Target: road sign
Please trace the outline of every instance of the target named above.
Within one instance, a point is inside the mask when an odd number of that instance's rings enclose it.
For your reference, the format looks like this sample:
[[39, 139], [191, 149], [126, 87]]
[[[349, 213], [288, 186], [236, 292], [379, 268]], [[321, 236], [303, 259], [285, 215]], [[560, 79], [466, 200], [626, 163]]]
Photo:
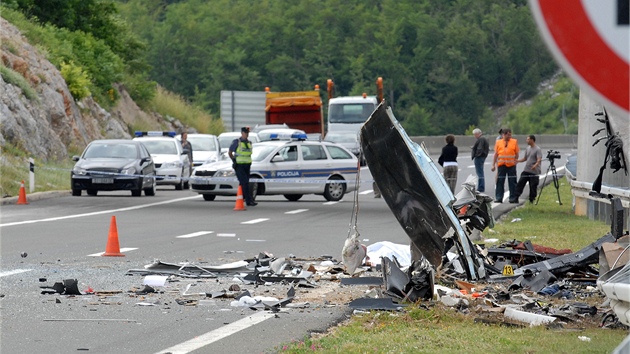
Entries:
[[630, 30], [628, 0], [530, 0], [530, 6], [542, 35], [554, 56], [568, 75], [592, 96], [614, 113], [623, 117], [628, 117], [630, 113]]

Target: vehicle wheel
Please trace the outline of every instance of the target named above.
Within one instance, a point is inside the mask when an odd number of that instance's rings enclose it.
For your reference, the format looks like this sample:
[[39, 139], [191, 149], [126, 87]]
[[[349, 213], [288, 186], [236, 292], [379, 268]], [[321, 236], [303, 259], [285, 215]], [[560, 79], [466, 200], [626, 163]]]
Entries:
[[182, 179], [180, 179], [180, 181], [175, 187], [176, 190], [183, 190], [184, 188], [184, 180]]
[[297, 201], [302, 198], [303, 195], [301, 194], [285, 194], [284, 196], [287, 200], [292, 201]]
[[131, 195], [135, 197], [140, 197], [142, 193], [142, 189], [137, 189], [139, 190], [133, 190], [131, 191]]
[[[342, 199], [346, 189], [346, 184], [341, 182], [328, 182], [325, 187], [324, 194], [325, 199], [329, 201], [338, 201]], [[329, 181], [344, 181], [340, 176], [334, 176], [329, 179]]]
[[88, 188], [87, 193], [88, 195], [93, 196], [97, 196], [98, 191], [97, 190], [89, 189]]
[[82, 190], [80, 189], [72, 189], [72, 196], [81, 196], [82, 192]]
[[156, 190], [156, 181], [153, 177], [151, 187], [149, 188], [144, 189], [145, 196], [155, 196]]
[[184, 184], [183, 188], [186, 190], [190, 189], [190, 185], [189, 181], [186, 181]]
[[216, 195], [210, 194], [202, 194], [204, 200], [207, 201], [214, 201], [216, 197]]

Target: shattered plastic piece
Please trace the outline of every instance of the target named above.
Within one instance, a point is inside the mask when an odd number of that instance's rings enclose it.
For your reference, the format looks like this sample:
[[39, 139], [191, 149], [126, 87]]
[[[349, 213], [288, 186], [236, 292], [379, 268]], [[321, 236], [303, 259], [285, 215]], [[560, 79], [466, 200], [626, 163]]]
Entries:
[[507, 318], [527, 323], [531, 326], [535, 326], [553, 322], [557, 319], [554, 317], [531, 313], [523, 311], [518, 310], [508, 306], [505, 310], [504, 315]]
[[517, 222], [519, 222], [523, 220], [520, 218], [514, 218], [511, 220], [512, 223]]
[[162, 287], [166, 285], [165, 284], [168, 278], [168, 276], [154, 275], [148, 275], [144, 278], [143, 283], [143, 285], [154, 286], [158, 286]]
[[584, 342], [590, 342], [591, 340], [591, 338], [584, 336], [578, 336], [578, 339]]
[[525, 288], [530, 290], [534, 292], [538, 292], [546, 286], [551, 283], [555, 282], [557, 279], [552, 273], [546, 270], [541, 271], [537, 274], [534, 274], [531, 269], [527, 269], [524, 273], [515, 280], [512, 283], [509, 287], [509, 290], [515, 290], [521, 288]]
[[135, 292], [136, 295], [144, 295], [148, 293], [155, 293], [155, 289], [152, 287], [148, 285], [144, 285], [146, 286], [142, 289]]
[[62, 282], [64, 282], [65, 292], [64, 290], [64, 295], [84, 295], [79, 291], [78, 287], [78, 283], [77, 279], [66, 279]]

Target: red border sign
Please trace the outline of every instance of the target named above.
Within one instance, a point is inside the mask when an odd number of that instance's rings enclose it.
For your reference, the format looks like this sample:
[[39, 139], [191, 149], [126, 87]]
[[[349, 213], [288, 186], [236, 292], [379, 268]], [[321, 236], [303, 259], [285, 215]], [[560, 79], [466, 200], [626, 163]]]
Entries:
[[[530, 0], [531, 8], [538, 25], [547, 44], [563, 69], [583, 88], [608, 108], [619, 114], [627, 116], [630, 112], [630, 73], [629, 57], [623, 58], [608, 44], [594, 24], [583, 1], [575, 0]], [[610, 21], [616, 21], [611, 15]]]

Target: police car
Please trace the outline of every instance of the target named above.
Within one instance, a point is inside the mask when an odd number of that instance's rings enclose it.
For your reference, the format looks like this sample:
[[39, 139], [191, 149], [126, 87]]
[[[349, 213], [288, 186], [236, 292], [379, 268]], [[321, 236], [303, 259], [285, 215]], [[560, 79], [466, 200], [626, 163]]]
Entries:
[[155, 164], [157, 180], [157, 185], [174, 185], [176, 190], [189, 189], [190, 168], [191, 162], [188, 157], [188, 151], [182, 148], [181, 142], [175, 138], [175, 132], [150, 131], [146, 132], [136, 131], [134, 140], [139, 141], [145, 146], [151, 155]]
[[[253, 144], [252, 162], [250, 178], [250, 190], [254, 199], [261, 195], [282, 195], [290, 201], [297, 201], [305, 194], [312, 194], [323, 195], [327, 201], [338, 201], [342, 199], [344, 194], [355, 189], [356, 174], [359, 170], [356, 156], [342, 146], [330, 142], [308, 141], [305, 134], [292, 135], [292, 140], [275, 140]], [[239, 185], [230, 159], [200, 166], [195, 169], [191, 181], [192, 190], [203, 195], [204, 200], [213, 201], [216, 196], [236, 196]]]

